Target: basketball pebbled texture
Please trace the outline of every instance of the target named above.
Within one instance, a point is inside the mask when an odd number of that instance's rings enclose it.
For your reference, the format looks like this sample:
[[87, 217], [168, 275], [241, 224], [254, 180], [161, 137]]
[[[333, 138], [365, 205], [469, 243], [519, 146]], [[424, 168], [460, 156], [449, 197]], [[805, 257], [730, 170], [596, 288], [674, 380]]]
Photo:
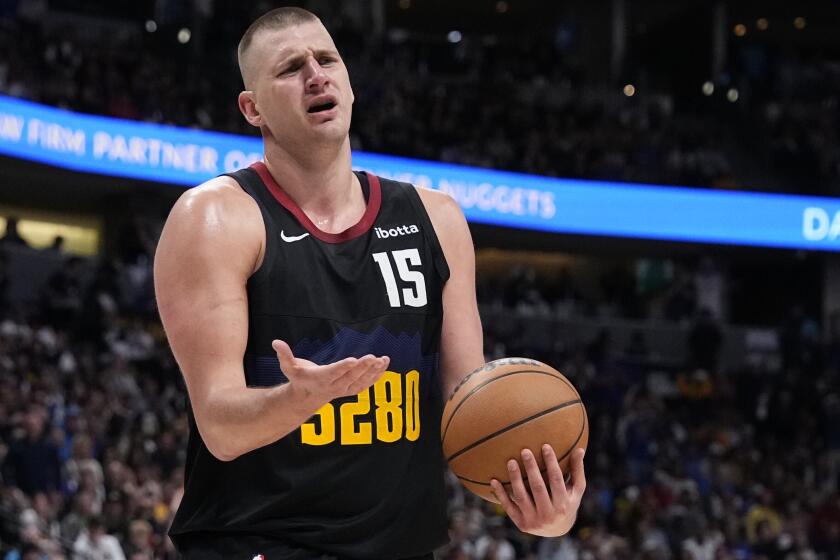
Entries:
[[497, 502], [491, 491], [490, 480], [494, 477], [504, 484], [510, 483], [506, 463], [511, 457], [521, 463], [521, 449], [532, 449], [543, 474], [546, 468], [540, 448], [545, 442], [553, 446], [564, 475], [568, 475], [570, 453], [577, 447], [587, 448], [589, 433], [588, 421], [584, 406], [576, 389], [561, 373], [547, 365], [527, 358], [504, 358], [490, 362], [466, 376], [454, 390], [445, 405], [442, 417], [441, 434], [444, 455], [454, 473], [465, 487], [486, 500]]

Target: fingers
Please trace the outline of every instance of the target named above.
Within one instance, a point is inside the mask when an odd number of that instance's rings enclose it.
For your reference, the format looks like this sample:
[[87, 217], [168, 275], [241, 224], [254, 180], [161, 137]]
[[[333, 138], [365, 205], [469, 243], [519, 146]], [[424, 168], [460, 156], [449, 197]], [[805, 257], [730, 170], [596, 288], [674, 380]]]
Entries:
[[329, 383], [337, 387], [347, 387], [351, 381], [368, 370], [375, 359], [375, 357], [369, 354], [358, 359], [348, 367], [341, 369], [335, 368], [329, 373], [333, 374], [332, 379], [329, 380]]
[[319, 366], [308, 360], [295, 357], [289, 345], [284, 341], [277, 339], [272, 341], [272, 347], [276, 352], [282, 371], [288, 378], [290, 371], [293, 375], [298, 372], [310, 367], [315, 368], [321, 368], [322, 374], [326, 376], [332, 374], [340, 375], [346, 372], [348, 368], [354, 366], [358, 360], [352, 357], [346, 358], [336, 362], [322, 366]]
[[389, 365], [390, 361], [387, 355], [379, 358], [374, 358], [369, 366], [363, 371], [357, 374], [350, 376], [345, 375], [343, 379], [349, 383], [346, 393], [351, 395], [356, 394], [366, 389], [375, 383], [383, 374]]
[[566, 496], [567, 490], [565, 483], [564, 474], [561, 469], [555, 453], [551, 445], [545, 444], [542, 447], [543, 456], [546, 466], [546, 477], [549, 483], [552, 498], [552, 502], [556, 505]]
[[529, 494], [524, 484], [521, 471], [518, 462], [512, 458], [507, 464], [511, 487], [513, 500], [519, 508], [526, 519], [534, 516], [535, 512], [535, 507]]
[[[583, 460], [584, 450], [579, 448], [574, 450], [570, 458], [571, 482], [567, 488], [562, 471], [552, 446], [546, 444], [541, 447], [542, 457], [546, 464], [545, 476], [540, 471], [537, 458], [530, 449], [522, 449], [521, 455], [525, 473], [521, 472], [519, 464], [516, 460], [511, 459], [507, 464], [511, 490], [510, 495], [498, 480], [494, 479], [490, 482], [494, 494], [517, 527], [522, 531], [542, 536], [555, 536], [566, 534], [574, 523], [577, 512], [586, 483], [583, 468]], [[528, 478], [527, 488], [524, 480], [524, 475]]]
[[348, 395], [357, 394], [371, 385], [378, 380], [389, 364], [389, 357], [383, 357], [378, 358], [372, 355], [366, 355], [359, 359], [355, 365], [333, 380], [331, 384], [344, 395]]
[[583, 459], [586, 451], [582, 448], [578, 448], [573, 451], [570, 462], [571, 478], [571, 483], [572, 485], [571, 492], [578, 496], [582, 496], [586, 487], [586, 480]]
[[276, 353], [282, 370], [285, 375], [289, 370], [293, 370], [295, 366], [294, 363], [295, 358], [289, 346], [285, 341], [279, 340], [272, 340], [272, 347]]
[[[378, 357], [369, 354], [359, 358], [349, 357], [333, 363], [320, 366], [307, 360], [296, 358], [288, 344], [281, 340], [273, 340], [272, 347], [276, 353], [282, 370], [286, 377], [305, 383], [311, 383], [315, 382], [331, 387], [334, 392], [334, 396], [345, 396], [359, 393], [376, 382], [390, 364], [390, 358], [386, 356]], [[308, 373], [314, 374], [312, 378]]]
[[523, 449], [521, 452], [522, 460], [527, 474], [528, 482], [536, 509], [538, 515], [543, 518], [550, 515], [552, 508], [552, 501], [535, 456], [530, 449]]
[[512, 501], [504, 487], [497, 479], [491, 479], [491, 486], [493, 493], [502, 505], [508, 515], [515, 524], [519, 526], [523, 520], [523, 516], [522, 512], [516, 504]]

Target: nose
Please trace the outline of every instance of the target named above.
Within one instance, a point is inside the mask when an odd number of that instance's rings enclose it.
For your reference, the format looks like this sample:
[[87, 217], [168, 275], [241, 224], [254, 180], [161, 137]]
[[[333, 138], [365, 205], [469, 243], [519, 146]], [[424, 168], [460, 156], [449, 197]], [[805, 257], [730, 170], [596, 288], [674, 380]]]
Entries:
[[307, 58], [305, 65], [307, 70], [305, 86], [308, 92], [315, 92], [319, 91], [325, 87], [329, 80], [323, 68], [315, 58], [311, 56]]

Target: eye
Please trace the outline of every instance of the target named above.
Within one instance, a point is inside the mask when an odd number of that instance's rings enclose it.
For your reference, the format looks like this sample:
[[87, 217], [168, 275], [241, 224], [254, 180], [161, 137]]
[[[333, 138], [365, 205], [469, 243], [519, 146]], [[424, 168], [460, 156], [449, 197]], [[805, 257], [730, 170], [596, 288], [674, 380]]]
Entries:
[[294, 73], [302, 67], [303, 63], [298, 61], [297, 61], [290, 64], [283, 69], [278, 75], [289, 75]]
[[334, 57], [328, 56], [323, 56], [318, 61], [321, 66], [325, 66], [334, 63], [335, 61]]

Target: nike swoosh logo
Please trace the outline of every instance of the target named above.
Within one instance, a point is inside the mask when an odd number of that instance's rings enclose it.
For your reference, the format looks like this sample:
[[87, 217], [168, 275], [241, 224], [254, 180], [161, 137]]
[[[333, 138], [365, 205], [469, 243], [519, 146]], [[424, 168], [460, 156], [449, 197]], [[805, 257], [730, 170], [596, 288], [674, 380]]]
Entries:
[[298, 241], [310, 235], [309, 233], [304, 233], [300, 235], [294, 236], [287, 236], [281, 229], [281, 237], [283, 241], [288, 242], [293, 242]]

